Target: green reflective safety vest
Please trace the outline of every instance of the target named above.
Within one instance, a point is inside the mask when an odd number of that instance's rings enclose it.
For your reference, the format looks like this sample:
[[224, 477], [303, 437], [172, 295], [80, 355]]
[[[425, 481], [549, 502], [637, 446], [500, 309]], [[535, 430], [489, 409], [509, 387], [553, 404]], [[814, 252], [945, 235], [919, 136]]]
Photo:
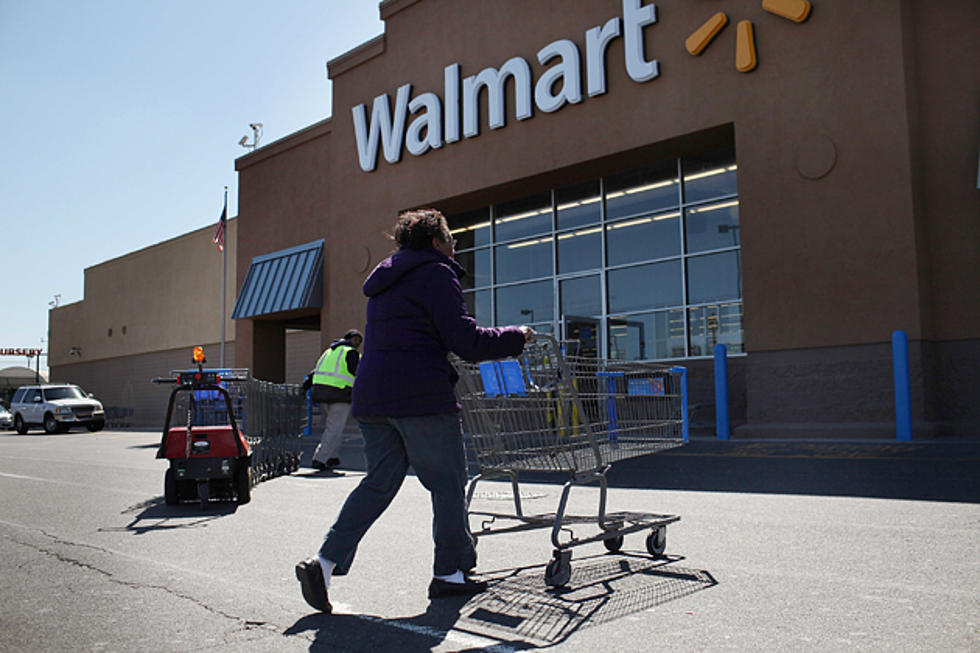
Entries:
[[325, 385], [342, 389], [352, 387], [354, 382], [354, 374], [347, 368], [347, 353], [354, 348], [347, 345], [340, 345], [324, 352], [318, 361], [313, 377], [313, 384]]

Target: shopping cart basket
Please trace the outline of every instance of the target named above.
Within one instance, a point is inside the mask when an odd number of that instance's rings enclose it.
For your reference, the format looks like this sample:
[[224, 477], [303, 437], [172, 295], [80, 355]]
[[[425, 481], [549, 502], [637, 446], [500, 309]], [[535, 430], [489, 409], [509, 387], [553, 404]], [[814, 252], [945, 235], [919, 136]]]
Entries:
[[[480, 472], [468, 484], [466, 501], [470, 517], [482, 517], [481, 528], [472, 532], [474, 536], [550, 527], [554, 554], [546, 567], [545, 580], [549, 586], [564, 586], [571, 576], [571, 547], [601, 541], [609, 551], [619, 551], [626, 535], [650, 528], [645, 547], [652, 556], [661, 557], [666, 549], [666, 526], [681, 519], [676, 515], [633, 512], [606, 512], [607, 473], [614, 462], [677, 447], [687, 440], [685, 369], [644, 362], [629, 362], [565, 355], [554, 337], [536, 333], [520, 357], [476, 364], [452, 357], [458, 375], [457, 396], [461, 406], [464, 429], [469, 434]], [[519, 472], [568, 472], [555, 514], [525, 515], [520, 502]], [[502, 477], [510, 478], [514, 501], [514, 514], [473, 511], [470, 507], [478, 481]], [[597, 483], [600, 491], [597, 515], [587, 517], [564, 514], [572, 486]], [[571, 525], [597, 524], [597, 534], [579, 537]], [[493, 528], [498, 519], [511, 522], [510, 526]]]

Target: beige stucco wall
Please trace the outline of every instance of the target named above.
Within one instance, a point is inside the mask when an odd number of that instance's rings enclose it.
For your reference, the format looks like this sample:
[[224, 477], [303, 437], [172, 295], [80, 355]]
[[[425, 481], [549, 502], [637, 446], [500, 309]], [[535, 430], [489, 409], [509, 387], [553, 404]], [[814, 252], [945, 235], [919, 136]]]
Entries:
[[[221, 290], [222, 256], [213, 241], [214, 224], [88, 268], [84, 272], [84, 297], [81, 301], [52, 309], [49, 313], [49, 364], [54, 379], [59, 366], [144, 354], [221, 341]], [[226, 315], [230, 315], [236, 296], [237, 218], [227, 221], [226, 243], [227, 259]], [[225, 333], [226, 344], [235, 340], [235, 322], [226, 318]], [[206, 352], [210, 365], [220, 363], [220, 348]], [[73, 347], [80, 350], [80, 355], [69, 354]]]

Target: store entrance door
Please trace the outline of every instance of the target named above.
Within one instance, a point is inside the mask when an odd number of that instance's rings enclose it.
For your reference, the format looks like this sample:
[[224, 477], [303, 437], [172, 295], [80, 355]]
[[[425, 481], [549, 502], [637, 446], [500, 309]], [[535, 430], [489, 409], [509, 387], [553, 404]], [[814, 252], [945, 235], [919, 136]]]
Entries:
[[599, 333], [600, 321], [595, 318], [566, 315], [562, 317], [563, 325], [563, 340], [577, 340], [579, 344], [577, 352], [568, 351], [567, 353], [586, 357], [597, 358], [599, 351]]

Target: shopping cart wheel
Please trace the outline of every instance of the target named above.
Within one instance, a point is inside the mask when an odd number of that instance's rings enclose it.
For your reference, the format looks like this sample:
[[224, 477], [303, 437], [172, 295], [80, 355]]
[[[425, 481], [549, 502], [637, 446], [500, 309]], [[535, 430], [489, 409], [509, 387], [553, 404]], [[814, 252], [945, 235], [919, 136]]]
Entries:
[[567, 551], [555, 550], [554, 557], [548, 564], [545, 573], [545, 582], [548, 586], [555, 587], [565, 586], [570, 579], [571, 573], [570, 562], [571, 552]]
[[624, 535], [617, 535], [615, 536], [609, 537], [603, 540], [604, 545], [607, 550], [614, 553], [620, 551], [621, 548], [624, 542]]
[[646, 547], [651, 556], [658, 557], [662, 557], [666, 548], [666, 526], [659, 526], [651, 531], [650, 535], [646, 539]]

